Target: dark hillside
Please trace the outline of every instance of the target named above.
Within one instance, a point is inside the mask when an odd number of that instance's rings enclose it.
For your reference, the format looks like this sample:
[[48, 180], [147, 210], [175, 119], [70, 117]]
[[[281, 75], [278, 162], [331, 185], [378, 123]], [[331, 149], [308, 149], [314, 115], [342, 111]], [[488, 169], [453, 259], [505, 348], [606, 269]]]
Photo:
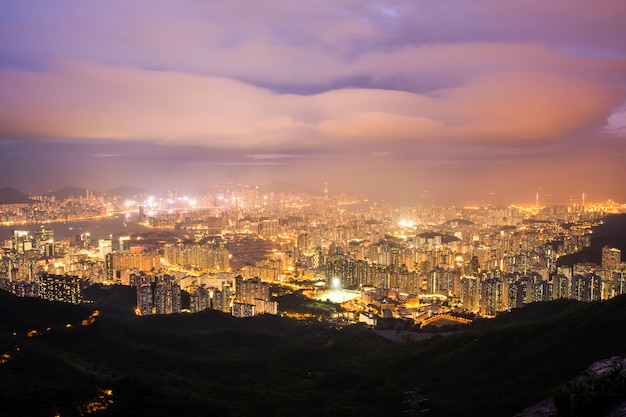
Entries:
[[28, 195], [21, 192], [11, 187], [5, 187], [0, 189], [0, 205], [5, 204], [31, 204], [35, 202], [29, 198]]
[[483, 330], [479, 326], [460, 335], [429, 340], [412, 348], [408, 344], [405, 350], [407, 363], [415, 363], [413, 378], [426, 392], [430, 392], [433, 410], [438, 410], [434, 415], [478, 416], [485, 415], [485, 410], [502, 410], [492, 415], [511, 415], [525, 407], [549, 396], [556, 387], [577, 375], [596, 360], [624, 354], [626, 350], [626, 334], [620, 331], [626, 324], [626, 296], [621, 296], [601, 303], [587, 304], [577, 304], [562, 303], [561, 314], [554, 314], [554, 305], [550, 303], [531, 305], [530, 313], [537, 318], [530, 320], [524, 318], [524, 309], [516, 312], [521, 322], [517, 325], [504, 316], [499, 327], [497, 319]]
[[[534, 305], [471, 327], [460, 335], [434, 338], [427, 341], [396, 344], [376, 336], [371, 330], [357, 325], [337, 329], [318, 321], [302, 322], [274, 316], [238, 319], [212, 311], [194, 315], [150, 316], [119, 321], [102, 314], [87, 325], [79, 325], [92, 311], [84, 308], [0, 294], [1, 322], [0, 353], [5, 360], [0, 366], [0, 389], [9, 401], [0, 402], [0, 416], [42, 415], [79, 416], [86, 404], [101, 404], [100, 416], [165, 415], [282, 416], [400, 416], [406, 411], [428, 407], [432, 416], [465, 416], [510, 415], [549, 396], [556, 387], [583, 371], [592, 361], [626, 353], [626, 335], [621, 331], [626, 325], [626, 297], [622, 296], [602, 303], [588, 304], [566, 302]], [[29, 338], [23, 331], [32, 326], [53, 325], [54, 330]], [[429, 400], [420, 404], [409, 391], [418, 392]], [[16, 337], [11, 332], [17, 328], [21, 331]]]
[[137, 304], [136, 287], [118, 285], [112, 286], [104, 286], [99, 284], [95, 284], [88, 287], [83, 290], [83, 299], [91, 306], [100, 310], [106, 315], [118, 318], [131, 318], [136, 317], [134, 310]]

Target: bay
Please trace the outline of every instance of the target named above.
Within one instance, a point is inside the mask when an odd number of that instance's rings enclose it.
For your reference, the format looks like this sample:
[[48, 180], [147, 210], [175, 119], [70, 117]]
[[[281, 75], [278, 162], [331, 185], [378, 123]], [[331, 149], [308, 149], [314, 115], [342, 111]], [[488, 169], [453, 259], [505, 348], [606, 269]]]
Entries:
[[93, 242], [99, 239], [109, 238], [111, 235], [115, 238], [121, 236], [141, 232], [147, 229], [141, 224], [137, 223], [137, 214], [122, 214], [100, 219], [78, 221], [60, 222], [4, 226], [0, 226], [0, 242], [6, 240], [10, 240], [14, 230], [28, 231], [33, 233], [44, 228], [54, 230], [54, 240], [56, 241], [83, 234], [89, 233]]

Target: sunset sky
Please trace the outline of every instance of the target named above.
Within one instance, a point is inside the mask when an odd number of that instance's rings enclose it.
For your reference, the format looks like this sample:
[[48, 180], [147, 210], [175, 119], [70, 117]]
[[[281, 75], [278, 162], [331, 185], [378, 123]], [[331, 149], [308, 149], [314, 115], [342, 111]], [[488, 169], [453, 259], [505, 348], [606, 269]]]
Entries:
[[626, 1], [622, 0], [470, 0], [421, 0], [369, 1], [365, 0], [135, 1], [108, 0], [104, 2], [4, 0], [0, 6], [0, 187], [10, 186], [35, 194], [69, 185], [105, 190], [125, 184], [157, 190], [225, 181], [247, 182], [280, 181], [297, 183], [319, 193], [327, 181], [331, 193], [342, 191], [364, 193], [372, 197], [414, 203], [426, 189], [435, 201], [461, 203], [533, 202], [537, 191], [544, 203], [578, 201], [584, 191], [591, 201], [626, 200]]

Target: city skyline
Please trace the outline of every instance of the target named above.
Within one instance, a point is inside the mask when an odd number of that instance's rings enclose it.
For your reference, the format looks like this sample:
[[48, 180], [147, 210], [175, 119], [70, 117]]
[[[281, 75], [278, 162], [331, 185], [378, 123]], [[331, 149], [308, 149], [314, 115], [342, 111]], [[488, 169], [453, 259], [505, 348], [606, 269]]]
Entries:
[[74, 1], [37, 4], [5, 1], [0, 21], [0, 184], [36, 194], [70, 185], [105, 190], [126, 184], [150, 189], [183, 188], [224, 181], [257, 182], [286, 181], [317, 190], [327, 181], [333, 192], [345, 191], [413, 204], [426, 189], [437, 203], [503, 203], [532, 202], [537, 192], [545, 203], [566, 203], [580, 200], [583, 192], [593, 201], [625, 201], [626, 155], [626, 29], [623, 24], [626, 3], [609, 0], [600, 7], [588, 0], [505, 4], [494, 1], [433, 3], [422, 2], [343, 1], [294, 4], [282, 1], [207, 4], [190, 1], [84, 4]]

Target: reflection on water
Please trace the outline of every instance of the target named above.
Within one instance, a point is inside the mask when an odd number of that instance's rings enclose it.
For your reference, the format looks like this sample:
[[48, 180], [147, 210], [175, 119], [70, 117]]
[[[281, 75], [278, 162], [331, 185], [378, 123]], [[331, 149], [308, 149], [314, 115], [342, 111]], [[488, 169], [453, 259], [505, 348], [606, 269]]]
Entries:
[[66, 222], [39, 224], [0, 226], [0, 241], [10, 239], [12, 235], [12, 230], [22, 230], [34, 232], [43, 228], [54, 230], [54, 240], [59, 240], [86, 233], [90, 233], [91, 239], [95, 240], [103, 238], [108, 238], [111, 233], [114, 237], [121, 235], [134, 233], [144, 231], [145, 227], [137, 223], [137, 214], [126, 214], [103, 219], [71, 222]]

